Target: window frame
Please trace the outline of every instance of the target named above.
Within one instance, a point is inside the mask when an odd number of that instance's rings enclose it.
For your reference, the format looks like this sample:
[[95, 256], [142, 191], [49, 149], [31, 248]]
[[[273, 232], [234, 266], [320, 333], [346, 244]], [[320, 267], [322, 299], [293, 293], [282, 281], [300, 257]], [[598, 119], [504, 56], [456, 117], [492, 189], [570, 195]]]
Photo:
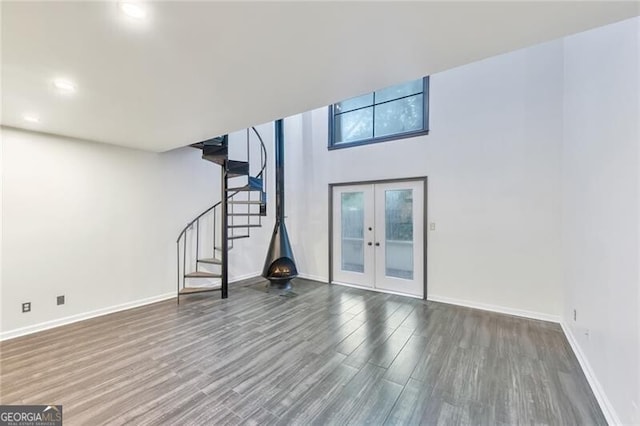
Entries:
[[[335, 143], [334, 124], [336, 114], [335, 112], [335, 104], [330, 105], [328, 108], [328, 150], [332, 150], [352, 147], [372, 144], [414, 137], [429, 134], [429, 75], [423, 78], [423, 127], [422, 129], [376, 137], [351, 142], [339, 143]], [[392, 99], [378, 104], [379, 105], [395, 101], [412, 96], [416, 96], [418, 93], [414, 94]], [[362, 108], [374, 107], [374, 121], [375, 119], [375, 96], [374, 99], [374, 104]], [[374, 94], [376, 91], [370, 93]]]

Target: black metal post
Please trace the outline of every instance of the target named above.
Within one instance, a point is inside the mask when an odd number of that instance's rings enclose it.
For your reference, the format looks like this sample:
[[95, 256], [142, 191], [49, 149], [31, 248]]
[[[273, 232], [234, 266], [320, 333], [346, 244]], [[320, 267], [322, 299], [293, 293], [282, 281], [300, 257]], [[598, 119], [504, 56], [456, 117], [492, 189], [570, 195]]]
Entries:
[[285, 203], [284, 192], [284, 138], [283, 119], [275, 120], [275, 169], [277, 186], [276, 184], [276, 223], [284, 222], [284, 207]]
[[248, 127], [246, 130], [246, 137], [247, 155], [247, 161], [250, 165], [251, 164], [250, 159], [250, 130]]
[[228, 206], [228, 197], [227, 192], [228, 188], [227, 161], [226, 159], [222, 168], [221, 181], [222, 190], [221, 192], [222, 196], [221, 205], [221, 252], [221, 295], [222, 299], [228, 298], [228, 216], [227, 212]]
[[[261, 171], [259, 175], [262, 180], [262, 188], [259, 197], [261, 202], [265, 203], [267, 198], [263, 195], [266, 193], [267, 183], [267, 178], [266, 161], [264, 157], [264, 151], [261, 146], [260, 153], [260, 157]], [[262, 226], [262, 216], [261, 213], [258, 217], [258, 224]], [[261, 205], [260, 210], [264, 209]], [[257, 132], [254, 127], [253, 130]], [[262, 142], [259, 137], [260, 142]], [[265, 208], [266, 211], [266, 205]]]

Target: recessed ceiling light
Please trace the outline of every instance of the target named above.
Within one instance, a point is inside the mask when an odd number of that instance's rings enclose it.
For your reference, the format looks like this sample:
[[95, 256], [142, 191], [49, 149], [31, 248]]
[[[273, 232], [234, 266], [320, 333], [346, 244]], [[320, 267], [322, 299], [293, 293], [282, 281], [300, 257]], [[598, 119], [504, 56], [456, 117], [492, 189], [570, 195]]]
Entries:
[[119, 2], [119, 6], [122, 12], [129, 17], [132, 18], [141, 20], [146, 18], [147, 13], [145, 9], [141, 4], [134, 2]]
[[59, 92], [66, 94], [71, 94], [75, 92], [76, 91], [76, 87], [74, 83], [68, 80], [64, 79], [55, 79], [53, 82], [54, 85]]
[[31, 123], [39, 123], [40, 120], [39, 119], [36, 115], [30, 114], [24, 114], [23, 117], [24, 121]]

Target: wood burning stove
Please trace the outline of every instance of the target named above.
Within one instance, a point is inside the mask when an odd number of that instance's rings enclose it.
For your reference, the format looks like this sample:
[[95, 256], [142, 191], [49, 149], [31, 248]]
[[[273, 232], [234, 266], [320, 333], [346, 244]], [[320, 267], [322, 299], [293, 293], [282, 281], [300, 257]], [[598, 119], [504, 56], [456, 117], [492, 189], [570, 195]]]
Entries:
[[291, 287], [290, 280], [298, 276], [298, 274], [292, 250], [284, 220], [284, 141], [283, 119], [275, 121], [275, 169], [276, 177], [275, 181], [276, 191], [276, 220], [273, 233], [263, 269], [262, 276], [270, 281], [272, 287], [276, 287], [280, 289], [288, 289]]

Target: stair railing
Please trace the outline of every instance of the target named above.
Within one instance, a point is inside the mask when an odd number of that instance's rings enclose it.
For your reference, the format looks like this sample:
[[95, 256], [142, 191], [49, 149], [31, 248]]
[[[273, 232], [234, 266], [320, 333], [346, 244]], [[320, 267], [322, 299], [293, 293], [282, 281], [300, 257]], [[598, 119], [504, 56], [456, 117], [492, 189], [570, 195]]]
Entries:
[[[186, 283], [187, 259], [187, 241], [191, 231], [195, 230], [195, 256], [191, 256], [196, 273], [198, 272], [200, 260], [200, 223], [210, 216], [213, 230], [212, 237], [212, 244], [213, 248], [211, 262], [213, 263], [217, 258], [217, 252], [226, 248], [217, 245], [218, 239], [218, 223], [223, 223], [223, 221], [217, 219], [222, 204], [222, 200], [209, 207], [198, 215], [185, 226], [180, 232], [176, 241], [177, 247], [177, 284], [178, 296], [181, 286], [184, 290]], [[265, 144], [263, 138], [255, 127], [247, 128], [246, 138], [247, 156], [247, 161], [250, 162], [250, 153], [251, 131], [256, 136], [259, 143], [260, 157], [260, 169], [255, 177], [262, 180], [262, 191], [260, 191], [260, 201], [266, 202], [265, 196], [267, 185], [267, 153]], [[233, 191], [227, 195], [227, 200], [231, 200], [243, 191]], [[250, 205], [247, 205], [247, 225], [251, 225], [251, 212]], [[226, 249], [229, 250], [233, 248], [233, 239], [229, 240], [230, 245]], [[259, 216], [258, 226], [262, 224], [262, 215]], [[251, 191], [247, 191], [247, 199], [251, 199]], [[230, 212], [233, 213], [233, 205], [232, 203]], [[247, 226], [247, 232], [250, 232], [250, 226]], [[191, 240], [192, 242], [194, 237], [192, 234]], [[190, 247], [192, 252], [194, 247]]]

